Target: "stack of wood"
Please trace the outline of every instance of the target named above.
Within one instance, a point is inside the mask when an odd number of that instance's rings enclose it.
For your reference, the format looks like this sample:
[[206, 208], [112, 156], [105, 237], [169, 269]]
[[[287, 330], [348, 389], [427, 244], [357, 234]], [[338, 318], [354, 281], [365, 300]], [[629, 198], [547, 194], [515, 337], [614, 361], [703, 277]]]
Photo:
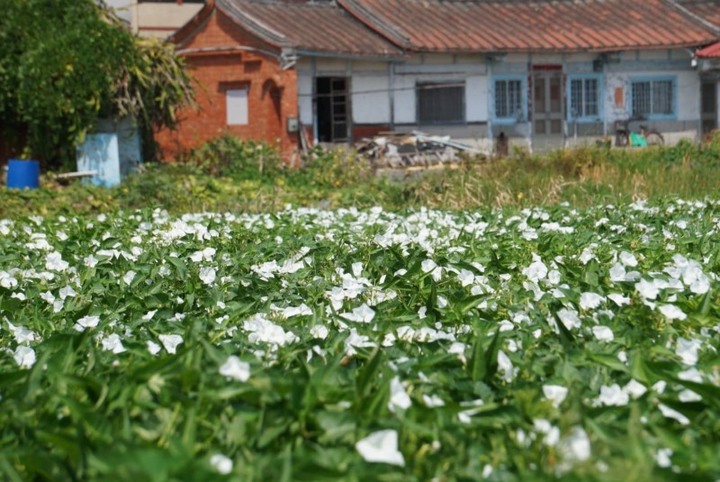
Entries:
[[454, 141], [448, 136], [436, 136], [417, 131], [410, 133], [383, 132], [372, 138], [365, 139], [356, 146], [359, 153], [372, 160], [376, 168], [390, 168], [397, 169], [419, 167], [428, 167], [441, 165], [456, 164], [461, 160], [460, 152], [466, 152], [472, 155], [480, 155], [480, 151], [468, 145]]

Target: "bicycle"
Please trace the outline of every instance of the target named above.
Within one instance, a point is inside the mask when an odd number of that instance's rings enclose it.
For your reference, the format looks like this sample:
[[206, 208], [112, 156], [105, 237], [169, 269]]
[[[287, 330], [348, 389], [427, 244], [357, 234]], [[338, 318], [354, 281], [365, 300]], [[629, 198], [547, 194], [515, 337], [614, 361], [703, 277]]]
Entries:
[[[639, 126], [639, 132], [633, 131], [629, 127], [631, 120], [620, 120], [615, 122], [615, 145], [618, 147], [636, 147], [659, 146], [664, 145], [664, 138], [658, 130], [654, 129], [649, 129], [644, 125]], [[632, 119], [635, 120], [645, 120], [643, 119]]]

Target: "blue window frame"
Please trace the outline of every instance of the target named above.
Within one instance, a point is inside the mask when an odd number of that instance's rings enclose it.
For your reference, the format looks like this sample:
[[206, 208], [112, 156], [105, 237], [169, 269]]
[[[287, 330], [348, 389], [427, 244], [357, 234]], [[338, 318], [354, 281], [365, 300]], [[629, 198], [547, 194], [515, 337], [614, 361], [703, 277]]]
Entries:
[[677, 118], [677, 76], [654, 76], [652, 77], [630, 77], [629, 108], [632, 118], [636, 119], [657, 120], [673, 120]]
[[603, 116], [603, 76], [596, 74], [585, 74], [583, 75], [569, 75], [567, 79], [567, 117], [569, 121], [578, 122], [596, 122], [602, 120]]
[[527, 118], [527, 77], [519, 75], [502, 75], [493, 77], [492, 90], [492, 118], [494, 123], [499, 124], [514, 124], [520, 122], [524, 122]]

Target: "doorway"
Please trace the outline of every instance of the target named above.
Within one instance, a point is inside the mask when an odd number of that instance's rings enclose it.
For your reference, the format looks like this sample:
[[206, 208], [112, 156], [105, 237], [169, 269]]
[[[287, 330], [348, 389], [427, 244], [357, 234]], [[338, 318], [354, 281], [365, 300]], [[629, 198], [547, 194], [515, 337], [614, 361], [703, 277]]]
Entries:
[[340, 142], [346, 142], [350, 140], [349, 131], [349, 100], [348, 91], [349, 83], [347, 77], [317, 77], [316, 82], [316, 120], [318, 141], [331, 143]]
[[533, 69], [532, 80], [533, 148], [541, 151], [563, 146], [564, 138], [563, 121], [564, 115], [563, 76], [561, 68], [539, 66]]
[[709, 79], [703, 79], [701, 85], [701, 112], [702, 134], [704, 135], [714, 130], [718, 127], [717, 117], [718, 113], [717, 104], [717, 79], [707, 78]]

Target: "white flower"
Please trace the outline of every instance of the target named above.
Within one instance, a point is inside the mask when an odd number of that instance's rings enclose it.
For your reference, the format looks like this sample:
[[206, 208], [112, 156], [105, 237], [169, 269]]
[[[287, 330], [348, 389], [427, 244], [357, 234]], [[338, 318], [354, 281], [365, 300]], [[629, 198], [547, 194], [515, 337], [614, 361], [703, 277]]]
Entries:
[[178, 346], [180, 344], [184, 341], [182, 336], [174, 334], [168, 335], [163, 334], [158, 336], [166, 351], [170, 354], [175, 354]]
[[388, 409], [394, 413], [399, 409], [404, 410], [408, 409], [412, 404], [411, 400], [406, 391], [404, 386], [398, 377], [394, 377], [391, 381], [390, 385], [391, 397], [388, 403]]
[[538, 432], [545, 434], [543, 442], [546, 446], [556, 446], [560, 438], [560, 432], [558, 428], [550, 424], [549, 420], [541, 419], [537, 419], [533, 421], [534, 429]]
[[11, 322], [7, 321], [8, 326], [14, 337], [16, 342], [19, 344], [36, 341], [39, 339], [38, 335], [33, 331], [29, 329], [24, 326], [14, 326]]
[[693, 367], [686, 370], [682, 371], [678, 373], [678, 378], [685, 381], [691, 381], [697, 383], [702, 383], [704, 382], [702, 374], [697, 368]]
[[46, 260], [45, 266], [47, 270], [56, 271], [64, 271], [70, 266], [67, 262], [62, 260], [62, 256], [58, 251], [53, 251], [47, 255]]
[[95, 267], [98, 263], [99, 260], [92, 255], [88, 255], [90, 256], [85, 257], [83, 261], [84, 265], [87, 267], [91, 268]]
[[684, 403], [700, 401], [702, 400], [702, 396], [691, 390], [685, 389], [680, 392], [678, 396], [679, 400]]
[[562, 462], [561, 472], [568, 470], [572, 464], [585, 461], [589, 459], [591, 455], [591, 447], [589, 437], [583, 428], [578, 425], [572, 428], [571, 432], [560, 440], [558, 447], [561, 454]]
[[624, 391], [621, 388], [617, 383], [610, 386], [602, 386], [600, 395], [597, 400], [598, 404], [606, 406], [624, 406], [628, 404], [629, 400], [629, 395]]
[[580, 307], [585, 310], [597, 308], [605, 299], [604, 297], [596, 293], [590, 292], [585, 292], [581, 294], [579, 303]]
[[542, 387], [544, 396], [551, 401], [553, 406], [557, 409], [565, 399], [568, 393], [568, 389], [565, 387], [557, 385], [545, 385]]
[[304, 303], [297, 307], [289, 307], [285, 308], [280, 311], [281, 315], [285, 318], [290, 318], [296, 316], [306, 316], [313, 315], [313, 311]]
[[118, 354], [126, 351], [118, 334], [112, 334], [102, 339], [102, 346], [104, 350], [109, 351], [115, 354]]
[[516, 371], [513, 366], [512, 362], [508, 356], [501, 350], [497, 354], [498, 369], [502, 372], [502, 376], [503, 380], [507, 382], [511, 382], [515, 375]]
[[355, 448], [366, 462], [375, 463], [383, 463], [400, 466], [405, 466], [405, 461], [403, 455], [398, 449], [398, 435], [396, 430], [382, 430], [371, 434], [365, 438], [357, 442]]
[[635, 256], [628, 252], [624, 251], [619, 254], [620, 262], [624, 265], [630, 267], [635, 267], [639, 264]]
[[71, 286], [67, 285], [59, 290], [59, 295], [62, 300], [64, 300], [68, 297], [74, 297], [78, 294], [77, 293]]
[[659, 289], [655, 282], [651, 281], [647, 281], [643, 279], [637, 283], [636, 282], [635, 288], [640, 295], [644, 298], [650, 300], [656, 299], [659, 293]]
[[429, 396], [425, 394], [422, 396], [424, 404], [429, 408], [432, 408], [441, 407], [445, 405], [445, 403], [441, 398], [436, 395]]
[[437, 266], [437, 265], [433, 260], [429, 259], [425, 259], [421, 264], [421, 268], [424, 273], [428, 273], [434, 271]]
[[219, 369], [219, 373], [224, 376], [242, 382], [244, 382], [248, 380], [250, 376], [250, 367], [249, 363], [240, 360], [237, 356], [231, 355]]
[[75, 323], [74, 327], [76, 331], [83, 331], [87, 328], [94, 328], [98, 325], [99, 321], [99, 316], [84, 316]]
[[327, 327], [323, 325], [315, 325], [310, 329], [310, 333], [313, 338], [320, 339], [325, 339], [329, 336], [329, 331]]
[[669, 320], [685, 320], [688, 316], [680, 309], [677, 306], [668, 304], [658, 305], [658, 310]]
[[457, 275], [457, 277], [463, 287], [466, 287], [474, 283], [475, 278], [474, 274], [470, 271], [463, 268]]
[[669, 448], [661, 448], [657, 450], [655, 458], [658, 466], [662, 468], [666, 468], [672, 465], [671, 457], [673, 454], [673, 450]]
[[676, 348], [675, 352], [681, 359], [684, 364], [689, 365], [696, 365], [698, 361], [698, 351], [702, 345], [701, 341], [696, 339], [690, 340], [683, 338], [679, 338], [676, 343]]
[[533, 253], [533, 262], [527, 268], [523, 269], [522, 273], [531, 281], [536, 283], [543, 279], [547, 276], [548, 272], [548, 268], [542, 261], [540, 257]]
[[630, 303], [630, 298], [618, 293], [612, 293], [607, 296], [607, 298], [614, 302], [616, 305], [620, 306], [629, 305]]
[[137, 272], [130, 270], [122, 278], [125, 284], [130, 285], [135, 277]]
[[30, 347], [24, 346], [20, 346], [16, 348], [13, 354], [15, 361], [20, 368], [25, 369], [31, 368], [35, 364], [36, 360], [36, 355], [34, 349]]
[[363, 269], [363, 264], [360, 262], [356, 262], [351, 265], [351, 269], [354, 277], [358, 278], [361, 276]]
[[160, 345], [157, 344], [152, 341], [148, 340], [146, 343], [148, 350], [149, 351], [151, 355], [157, 355], [161, 349]]
[[360, 307], [353, 309], [351, 313], [341, 313], [340, 316], [347, 320], [352, 321], [364, 323], [368, 323], [372, 321], [375, 315], [375, 311], [370, 308], [367, 304], [363, 303]]
[[141, 319], [144, 321], [148, 321], [152, 319], [157, 312], [157, 310], [150, 310], [144, 315], [143, 315]]
[[623, 391], [629, 395], [634, 399], [636, 399], [643, 395], [647, 392], [647, 388], [643, 385], [635, 380], [636, 379], [632, 379], [623, 387]]
[[657, 406], [665, 417], [673, 419], [677, 421], [682, 425], [689, 425], [690, 421], [686, 416], [679, 412], [661, 403]]
[[210, 459], [210, 463], [215, 469], [219, 474], [226, 475], [232, 472], [233, 468], [233, 461], [228, 457], [224, 455], [220, 454], [213, 454]]
[[201, 251], [197, 251], [191, 254], [190, 258], [193, 262], [198, 263], [204, 260], [208, 262], [212, 260], [216, 252], [215, 248], [208, 247]]
[[581, 322], [576, 311], [569, 309], [563, 308], [557, 312], [557, 316], [567, 329], [570, 330], [581, 327]]
[[216, 278], [216, 269], [209, 267], [205, 267], [200, 269], [199, 276], [202, 282], [208, 286], [213, 284]]
[[610, 342], [614, 340], [614, 333], [610, 328], [606, 326], [599, 325], [592, 328], [593, 335], [600, 341], [605, 342]]

